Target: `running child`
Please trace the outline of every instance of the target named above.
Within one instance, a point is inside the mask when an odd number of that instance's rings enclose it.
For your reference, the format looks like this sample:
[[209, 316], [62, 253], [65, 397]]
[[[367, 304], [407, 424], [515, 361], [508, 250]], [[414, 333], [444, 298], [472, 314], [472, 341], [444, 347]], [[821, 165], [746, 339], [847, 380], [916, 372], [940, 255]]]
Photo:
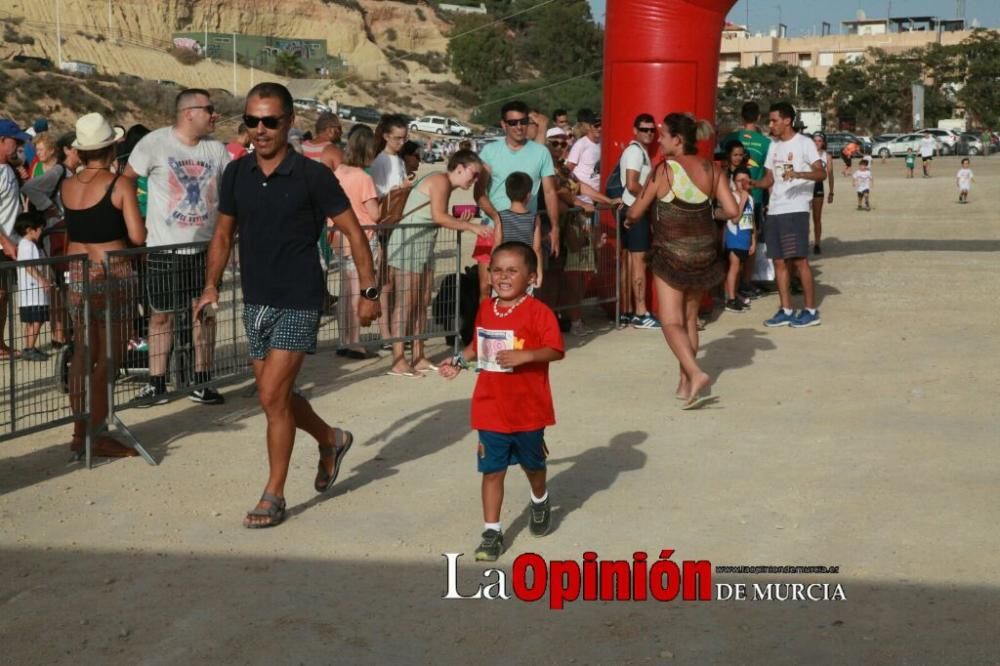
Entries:
[[914, 178], [914, 172], [915, 168], [916, 156], [914, 152], [912, 147], [907, 149], [907, 153], [905, 157], [905, 166], [907, 171], [907, 175], [906, 177], [911, 179]]
[[510, 174], [505, 182], [506, 193], [510, 201], [510, 208], [499, 212], [500, 223], [495, 226], [494, 235], [494, 245], [498, 246], [507, 242], [520, 242], [532, 247], [536, 255], [538, 270], [537, 280], [533, 287], [540, 288], [542, 283], [543, 271], [541, 228], [539, 216], [529, 210], [528, 203], [532, 197], [533, 181], [527, 173], [516, 171]]
[[741, 212], [739, 217], [726, 222], [723, 238], [723, 245], [726, 251], [728, 265], [725, 283], [725, 309], [730, 312], [741, 313], [749, 308], [749, 299], [745, 300], [736, 292], [744, 265], [750, 257], [754, 255], [756, 250], [756, 232], [754, 220], [754, 202], [750, 195], [751, 181], [749, 169], [741, 166], [733, 170], [733, 181], [736, 187], [735, 193]]
[[555, 315], [547, 306], [526, 292], [537, 276], [537, 256], [530, 246], [517, 242], [508, 242], [495, 247], [489, 269], [495, 298], [483, 301], [477, 314], [475, 340], [453, 359], [442, 363], [438, 374], [447, 379], [453, 379], [474, 360], [478, 360], [478, 375], [471, 403], [471, 426], [479, 431], [478, 470], [482, 475], [481, 492], [484, 521], [482, 540], [475, 552], [476, 561], [495, 561], [503, 551], [501, 515], [505, 476], [509, 465], [520, 464], [532, 489], [529, 504], [529, 528], [532, 535], [539, 537], [547, 533], [551, 525], [550, 502], [546, 486], [546, 459], [548, 452], [544, 441], [545, 427], [555, 423], [548, 369], [549, 364], [564, 357], [563, 341]]
[[[20, 266], [18, 270], [20, 316], [24, 327], [25, 347], [20, 358], [32, 361], [46, 361], [50, 355], [38, 349], [37, 342], [42, 324], [49, 321], [49, 290], [53, 284], [46, 266]], [[17, 218], [13, 230], [21, 239], [18, 244], [17, 257], [18, 262], [38, 259], [44, 255], [38, 246], [46, 224], [40, 213], [21, 213]]]
[[862, 159], [853, 175], [853, 180], [857, 194], [858, 200], [857, 210], [861, 210], [870, 211], [870, 192], [874, 179], [870, 167], [870, 160], [866, 159]]
[[961, 163], [961, 167], [956, 174], [956, 181], [959, 191], [959, 203], [968, 203], [968, 197], [971, 184], [975, 181], [973, 172], [970, 167], [970, 159], [964, 158]]

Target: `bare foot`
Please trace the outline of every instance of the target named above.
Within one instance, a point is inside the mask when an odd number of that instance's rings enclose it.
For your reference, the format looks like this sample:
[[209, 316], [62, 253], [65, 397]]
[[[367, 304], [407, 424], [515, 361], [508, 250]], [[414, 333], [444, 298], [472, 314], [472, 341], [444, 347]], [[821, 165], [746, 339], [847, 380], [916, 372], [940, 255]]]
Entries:
[[437, 366], [424, 357], [422, 357], [418, 360], [412, 364], [413, 369], [418, 372], [429, 372], [437, 370]]
[[679, 380], [676, 391], [676, 398], [682, 400], [686, 400], [689, 398], [690, 394], [689, 382], [686, 376], [682, 374]]
[[391, 372], [403, 375], [415, 374], [415, 368], [412, 366], [403, 359], [395, 360], [389, 372]]
[[707, 373], [701, 372], [701, 373], [694, 375], [690, 383], [690, 391], [688, 395], [688, 401], [692, 401], [700, 397], [702, 393], [711, 383], [711, 378]]

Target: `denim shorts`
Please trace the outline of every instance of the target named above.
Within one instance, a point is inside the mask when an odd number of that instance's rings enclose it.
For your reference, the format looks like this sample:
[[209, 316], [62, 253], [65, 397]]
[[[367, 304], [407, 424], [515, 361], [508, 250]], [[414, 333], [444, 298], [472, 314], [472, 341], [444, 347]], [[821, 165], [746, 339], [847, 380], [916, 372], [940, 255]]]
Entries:
[[545, 459], [549, 455], [544, 439], [544, 428], [538, 430], [510, 433], [502, 433], [484, 430], [479, 431], [478, 461], [477, 465], [479, 473], [492, 473], [505, 471], [508, 466], [521, 464], [526, 470], [544, 470], [546, 466]]
[[302, 310], [278, 308], [269, 306], [245, 304], [243, 315], [250, 356], [256, 360], [264, 360], [271, 349], [314, 354], [316, 350], [320, 314], [319, 310]]

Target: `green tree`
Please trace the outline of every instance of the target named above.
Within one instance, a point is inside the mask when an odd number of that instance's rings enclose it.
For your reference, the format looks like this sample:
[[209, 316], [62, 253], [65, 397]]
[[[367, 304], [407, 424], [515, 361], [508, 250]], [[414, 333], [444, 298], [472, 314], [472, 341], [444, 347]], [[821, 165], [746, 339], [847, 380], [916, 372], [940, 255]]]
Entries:
[[273, 68], [274, 73], [280, 76], [285, 76], [291, 78], [302, 78], [305, 74], [305, 68], [298, 54], [282, 51], [276, 55]]
[[976, 126], [994, 128], [1000, 126], [1000, 33], [989, 30], [974, 30], [972, 35], [960, 44], [958, 50], [960, 62], [959, 68], [965, 75], [963, 83], [957, 92], [957, 98], [964, 106], [968, 115]]
[[802, 68], [783, 62], [777, 62], [747, 68], [739, 67], [733, 70], [729, 78], [718, 92], [717, 97], [718, 114], [721, 124], [735, 124], [742, 104], [748, 101], [756, 101], [764, 111], [774, 102], [787, 101], [797, 108], [813, 108], [821, 106], [824, 100], [825, 92], [823, 84], [806, 73]]
[[504, 32], [487, 17], [470, 15], [461, 17], [456, 21], [447, 49], [452, 70], [463, 84], [481, 92], [509, 79], [514, 66], [513, 57], [513, 49]]
[[546, 78], [568, 77], [592, 72], [602, 66], [603, 32], [593, 21], [588, 3], [584, 0], [568, 0], [545, 8], [532, 16], [523, 31], [518, 34], [515, 42], [518, 59], [523, 64], [535, 68]]
[[570, 80], [562, 79], [551, 81], [533, 79], [496, 87], [488, 91], [484, 96], [487, 101], [477, 107], [473, 115], [473, 121], [487, 125], [497, 125], [500, 117], [499, 111], [503, 104], [514, 99], [522, 100], [530, 107], [539, 109], [547, 115], [555, 108], [578, 109], [583, 108], [600, 109], [602, 102], [602, 89], [601, 74], [590, 76], [584, 76]]

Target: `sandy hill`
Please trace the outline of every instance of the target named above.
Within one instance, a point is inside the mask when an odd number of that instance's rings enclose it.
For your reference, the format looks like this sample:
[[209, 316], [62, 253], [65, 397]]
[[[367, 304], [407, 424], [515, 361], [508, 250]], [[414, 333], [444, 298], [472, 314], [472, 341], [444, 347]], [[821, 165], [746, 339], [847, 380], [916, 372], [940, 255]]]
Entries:
[[[327, 54], [342, 56], [349, 67], [346, 73], [313, 86], [321, 99], [415, 113], [438, 110], [465, 115], [453, 96], [457, 88], [444, 56], [449, 26], [425, 3], [364, 0], [114, 0], [109, 4], [106, 0], [59, 0], [63, 58], [96, 64], [101, 74], [131, 74], [144, 79], [176, 81], [182, 85], [231, 90], [235, 82], [232, 62], [204, 60], [185, 66], [170, 51], [173, 32], [202, 31], [327, 40]], [[0, 22], [4, 23], [5, 39], [0, 45], [0, 58], [7, 59], [17, 54], [35, 55], [57, 60], [55, 2], [31, 0], [0, 0]], [[236, 91], [244, 94], [253, 82], [278, 78], [269, 73], [236, 67]]]

